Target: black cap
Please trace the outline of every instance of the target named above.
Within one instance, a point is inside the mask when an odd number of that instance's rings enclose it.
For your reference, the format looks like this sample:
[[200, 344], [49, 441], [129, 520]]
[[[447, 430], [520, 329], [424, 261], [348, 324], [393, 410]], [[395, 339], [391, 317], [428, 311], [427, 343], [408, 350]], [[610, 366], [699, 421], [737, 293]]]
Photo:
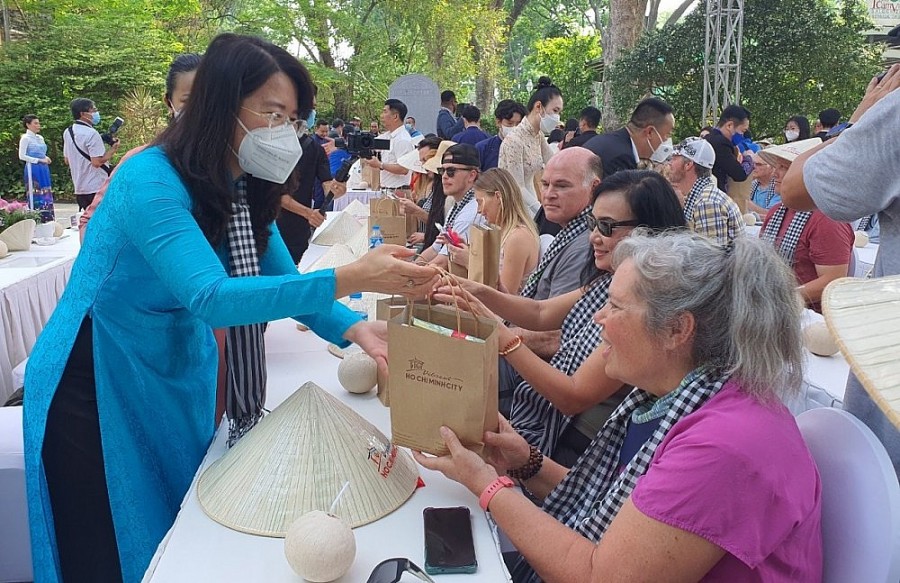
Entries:
[[480, 168], [480, 157], [477, 148], [470, 144], [455, 144], [447, 149], [442, 158], [442, 164], [455, 164], [477, 168]]

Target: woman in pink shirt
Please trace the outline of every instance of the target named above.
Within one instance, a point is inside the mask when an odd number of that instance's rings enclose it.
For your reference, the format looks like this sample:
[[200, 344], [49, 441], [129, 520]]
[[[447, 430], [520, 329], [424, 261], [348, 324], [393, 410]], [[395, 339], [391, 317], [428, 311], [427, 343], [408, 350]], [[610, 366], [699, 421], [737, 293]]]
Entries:
[[[464, 484], [476, 495], [522, 555], [513, 571], [514, 582], [646, 581], [801, 582], [822, 581], [821, 486], [816, 466], [789, 411], [780, 400], [798, 392], [802, 378], [799, 304], [792, 272], [764, 242], [744, 237], [725, 249], [700, 236], [682, 232], [650, 236], [638, 232], [618, 243], [612, 260], [615, 270], [606, 306], [594, 317], [600, 326], [607, 375], [636, 387], [619, 406], [571, 470], [544, 457], [502, 419], [500, 433], [486, 433], [488, 463], [461, 445], [451, 429], [441, 428], [451, 454], [437, 459], [415, 453], [418, 462]], [[542, 502], [542, 508], [510, 487], [514, 478]]]

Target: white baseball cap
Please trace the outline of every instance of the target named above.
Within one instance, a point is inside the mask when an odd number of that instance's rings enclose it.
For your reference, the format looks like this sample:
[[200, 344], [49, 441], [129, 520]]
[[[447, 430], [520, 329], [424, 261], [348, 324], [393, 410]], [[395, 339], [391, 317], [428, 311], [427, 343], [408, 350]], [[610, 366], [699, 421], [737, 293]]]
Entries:
[[674, 148], [673, 155], [681, 156], [690, 160], [700, 166], [709, 169], [713, 167], [715, 160], [715, 152], [711, 144], [703, 138], [697, 137], [689, 137], [684, 140]]

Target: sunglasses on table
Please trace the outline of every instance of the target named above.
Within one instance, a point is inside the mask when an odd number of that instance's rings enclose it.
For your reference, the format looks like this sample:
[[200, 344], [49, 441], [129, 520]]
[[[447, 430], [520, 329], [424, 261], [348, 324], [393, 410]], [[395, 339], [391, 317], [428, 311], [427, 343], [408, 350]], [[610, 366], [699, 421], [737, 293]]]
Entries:
[[403, 573], [408, 572], [422, 581], [426, 583], [435, 583], [434, 580], [419, 567], [406, 558], [393, 558], [382, 561], [375, 567], [367, 580], [367, 583], [398, 583]]
[[586, 223], [589, 233], [596, 229], [599, 230], [600, 234], [606, 237], [610, 237], [614, 229], [627, 226], [638, 226], [641, 222], [637, 220], [618, 221], [614, 221], [610, 219], [598, 219], [592, 215], [588, 214], [586, 218]]
[[446, 174], [448, 177], [453, 178], [457, 172], [466, 172], [477, 169], [473, 167], [439, 167], [436, 172], [440, 175]]

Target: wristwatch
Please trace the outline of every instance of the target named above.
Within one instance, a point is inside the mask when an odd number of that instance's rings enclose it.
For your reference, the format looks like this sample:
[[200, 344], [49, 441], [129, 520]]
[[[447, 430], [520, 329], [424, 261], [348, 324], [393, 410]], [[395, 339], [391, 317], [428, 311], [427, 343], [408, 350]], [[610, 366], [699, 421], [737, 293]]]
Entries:
[[493, 497], [501, 490], [505, 488], [510, 488], [516, 486], [512, 479], [506, 476], [500, 476], [486, 487], [479, 499], [479, 504], [483, 510], [488, 511], [488, 506]]

